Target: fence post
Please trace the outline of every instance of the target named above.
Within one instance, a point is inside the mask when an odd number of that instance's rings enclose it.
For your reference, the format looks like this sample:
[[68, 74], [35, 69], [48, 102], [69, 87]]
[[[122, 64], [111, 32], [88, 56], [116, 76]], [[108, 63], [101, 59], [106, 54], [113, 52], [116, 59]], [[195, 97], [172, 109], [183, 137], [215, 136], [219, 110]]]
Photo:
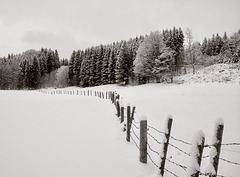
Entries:
[[126, 139], [129, 143], [130, 141], [130, 132], [131, 124], [130, 111], [130, 106], [127, 106], [127, 129], [126, 133], [127, 133]]
[[220, 155], [222, 139], [223, 132], [224, 126], [223, 120], [222, 119], [218, 119], [216, 122], [215, 127], [212, 145], [211, 149], [210, 156], [209, 164], [206, 170], [206, 174], [210, 176], [211, 177], [216, 177], [217, 175], [219, 159]]
[[200, 169], [202, 157], [204, 147], [205, 137], [205, 133], [204, 135], [203, 131], [199, 130], [194, 137], [194, 138], [192, 142], [192, 146], [190, 152], [190, 159], [189, 166], [187, 168], [187, 172], [189, 176], [194, 177], [199, 177], [200, 171]]
[[134, 105], [133, 108], [131, 116], [132, 121], [134, 119], [134, 115], [136, 107]]
[[167, 157], [167, 152], [169, 141], [171, 131], [172, 123], [173, 120], [171, 115], [169, 115], [167, 119], [167, 124], [164, 131], [164, 135], [163, 139], [164, 138], [162, 142], [163, 142], [162, 147], [163, 145], [162, 150], [160, 154], [160, 173], [163, 177], [164, 173], [165, 165], [166, 155]]
[[120, 105], [118, 100], [116, 104], [117, 113], [117, 117], [120, 117]]
[[121, 118], [120, 122], [121, 124], [124, 120], [124, 107], [121, 107]]
[[145, 163], [147, 163], [147, 121], [145, 116], [142, 116], [140, 123], [140, 162]]

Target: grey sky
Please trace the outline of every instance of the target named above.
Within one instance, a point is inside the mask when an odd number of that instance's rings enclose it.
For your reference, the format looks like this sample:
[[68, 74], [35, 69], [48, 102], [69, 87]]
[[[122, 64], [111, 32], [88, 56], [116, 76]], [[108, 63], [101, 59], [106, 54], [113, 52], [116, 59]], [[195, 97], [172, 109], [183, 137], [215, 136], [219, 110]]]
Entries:
[[210, 38], [213, 33], [218, 33], [221, 35], [226, 31], [228, 35], [240, 29], [240, 0], [64, 0], [0, 0], [0, 31], [0, 57], [5, 56], [9, 53], [17, 54], [29, 49], [39, 49], [43, 47], [58, 49], [60, 57], [69, 58], [73, 50], [85, 48], [101, 44], [106, 44], [124, 39], [128, 39], [137, 35], [145, 35], [152, 31], [175, 27], [180, 27], [184, 30], [188, 28], [192, 29], [194, 40], [201, 42], [205, 36]]

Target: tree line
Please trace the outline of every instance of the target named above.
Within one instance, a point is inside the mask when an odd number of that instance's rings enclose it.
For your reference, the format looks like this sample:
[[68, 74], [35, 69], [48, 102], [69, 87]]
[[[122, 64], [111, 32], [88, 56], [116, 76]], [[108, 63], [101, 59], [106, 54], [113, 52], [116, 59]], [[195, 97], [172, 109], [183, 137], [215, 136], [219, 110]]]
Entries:
[[206, 39], [208, 38], [205, 37], [202, 43], [202, 44], [198, 42], [192, 40], [191, 31], [187, 33], [186, 37], [188, 38], [187, 46], [185, 48], [185, 59], [184, 64], [186, 64], [205, 65], [206, 66], [218, 63], [235, 63], [239, 62], [240, 58], [240, 30], [237, 30], [239, 31], [234, 33], [229, 37], [226, 32], [221, 36], [217, 33], [218, 34], [213, 34], [211, 38]]
[[69, 84], [72, 85], [85, 87], [116, 83], [120, 85], [125, 85], [136, 82], [141, 84], [153, 80], [157, 80], [158, 82], [166, 75], [179, 70], [183, 56], [183, 51], [184, 35], [181, 28], [178, 29], [174, 27], [174, 29], [152, 32], [149, 35], [132, 38], [126, 41], [122, 40], [122, 41], [106, 45], [101, 45], [83, 50], [73, 51], [69, 63]]
[[[184, 34], [181, 28], [175, 28], [152, 32], [150, 34], [116, 42], [106, 45], [93, 46], [83, 50], [73, 51], [69, 60], [65, 59], [60, 60], [58, 54], [58, 50], [45, 49], [43, 48], [38, 51], [34, 50], [29, 50], [18, 55], [9, 54], [7, 57], [0, 58], [0, 89], [34, 89], [42, 87], [52, 86], [57, 77], [61, 82], [60, 86], [67, 86], [65, 83], [67, 82], [69, 86], [78, 86], [85, 87], [102, 85], [107, 84], [117, 84], [121, 85], [134, 84], [143, 84], [149, 82], [157, 82], [172, 81], [173, 76], [182, 72], [182, 67], [193, 66], [193, 75], [195, 72], [195, 66], [199, 65], [203, 66], [207, 66], [218, 63], [236, 63], [240, 61], [240, 30], [229, 37], [225, 32], [222, 37], [218, 34], [213, 34], [211, 38], [204, 38], [202, 43], [194, 41], [191, 30], [187, 29]], [[62, 65], [66, 66], [57, 73], [57, 69]], [[67, 78], [65, 79], [65, 73], [67, 73]], [[54, 84], [57, 86], [60, 84]]]
[[43, 48], [39, 51], [33, 50], [29, 50], [18, 55], [14, 55], [12, 54], [7, 57], [0, 58], [0, 89], [35, 89], [43, 86], [47, 76], [53, 71], [60, 67], [60, 62], [57, 50], [54, 51], [50, 49], [43, 49]]

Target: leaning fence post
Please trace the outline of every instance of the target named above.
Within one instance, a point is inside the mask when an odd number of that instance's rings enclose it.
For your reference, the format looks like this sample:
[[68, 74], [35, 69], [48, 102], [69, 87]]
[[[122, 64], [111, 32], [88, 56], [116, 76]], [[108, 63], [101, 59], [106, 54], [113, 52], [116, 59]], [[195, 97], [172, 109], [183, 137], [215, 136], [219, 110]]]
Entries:
[[162, 150], [160, 154], [160, 173], [163, 177], [164, 174], [166, 155], [167, 157], [167, 152], [169, 141], [170, 135], [172, 124], [173, 118], [172, 120], [172, 115], [169, 115], [167, 119], [167, 124], [164, 131], [164, 135], [162, 143]]
[[121, 118], [120, 122], [121, 124], [124, 120], [124, 107], [121, 107]]
[[213, 139], [213, 140], [211, 148], [209, 164], [206, 170], [206, 174], [210, 176], [211, 177], [216, 177], [217, 175], [219, 159], [220, 155], [222, 139], [223, 131], [224, 127], [224, 123], [222, 119], [217, 119], [215, 126], [214, 134]]
[[196, 134], [193, 139], [191, 148], [190, 153], [190, 160], [189, 164], [187, 168], [187, 172], [189, 176], [194, 177], [199, 177], [200, 171], [200, 169], [202, 157], [204, 147], [205, 137], [205, 133], [204, 135], [203, 131], [199, 130]]
[[142, 116], [140, 119], [140, 162], [145, 163], [147, 163], [147, 118], [146, 116]]
[[130, 111], [130, 106], [127, 106], [127, 129], [126, 133], [127, 133], [126, 139], [129, 143], [130, 141], [130, 132], [131, 124]]
[[133, 107], [132, 114], [131, 115], [131, 119], [134, 119], [134, 115], [136, 107], [134, 105]]

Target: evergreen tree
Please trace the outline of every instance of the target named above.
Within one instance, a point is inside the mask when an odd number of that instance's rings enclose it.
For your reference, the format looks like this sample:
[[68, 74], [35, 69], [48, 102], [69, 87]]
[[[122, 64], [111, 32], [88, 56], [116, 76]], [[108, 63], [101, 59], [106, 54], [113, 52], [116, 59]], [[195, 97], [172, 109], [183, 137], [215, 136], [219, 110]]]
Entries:
[[201, 51], [203, 55], [207, 54], [207, 50], [208, 44], [207, 38], [205, 37], [201, 46]]
[[144, 38], [144, 40], [140, 45], [137, 51], [136, 60], [135, 58], [134, 65], [135, 65], [134, 70], [134, 74], [135, 74], [137, 78], [139, 83], [145, 83], [151, 79], [155, 79], [155, 77], [153, 71], [154, 66], [155, 62], [155, 58], [156, 60], [160, 55], [164, 46], [163, 40], [163, 36], [160, 32], [156, 31], [157, 32], [152, 32]]
[[115, 83], [116, 79], [115, 76], [116, 60], [114, 47], [112, 47], [111, 50], [109, 58], [108, 67], [108, 77], [109, 83], [113, 83], [111, 84]]
[[101, 85], [101, 80], [102, 74], [101, 76], [102, 72], [101, 74], [102, 68], [102, 62], [104, 55], [104, 50], [103, 45], [101, 45], [97, 47], [96, 50], [96, 68], [95, 79], [94, 79], [95, 81], [95, 85]]
[[75, 53], [73, 68], [73, 85], [74, 85], [78, 86], [80, 83], [80, 76], [81, 60], [81, 51], [79, 50], [76, 52]]
[[163, 51], [163, 53], [155, 59], [155, 64], [153, 70], [153, 72], [156, 78], [156, 80], [158, 83], [161, 82], [167, 77], [171, 76], [173, 68], [174, 62], [174, 55], [175, 55], [173, 50], [169, 48], [164, 48]]
[[30, 67], [30, 71], [31, 73], [30, 78], [31, 76], [30, 83], [30, 87], [34, 89], [38, 88], [40, 80], [40, 73], [38, 61], [36, 57], [36, 55], [33, 60], [32, 66], [31, 64]]
[[105, 51], [105, 54], [103, 58], [102, 66], [101, 77], [102, 75], [101, 80], [101, 84], [108, 84], [109, 82], [108, 75], [109, 77], [109, 71], [108, 73], [109, 69], [108, 71], [109, 60], [111, 52], [110, 48], [108, 45]]
[[74, 50], [71, 56], [69, 63], [68, 79], [68, 82], [70, 86], [73, 86], [74, 84], [74, 67], [75, 59], [76, 51]]
[[127, 44], [126, 41], [123, 41], [123, 42], [120, 49], [118, 56], [117, 54], [117, 59], [115, 71], [116, 79], [116, 83], [123, 85], [127, 85], [129, 82], [129, 65], [129, 56], [127, 48]]
[[89, 86], [96, 86], [96, 77], [95, 77], [97, 73], [96, 72], [96, 51], [94, 47], [92, 47], [91, 50], [91, 55], [89, 59]]
[[174, 55], [175, 60], [174, 65], [175, 65], [175, 69], [174, 70], [178, 71], [180, 68], [181, 64], [183, 60], [183, 49], [184, 37], [183, 32], [181, 28], [178, 29], [174, 27], [173, 30], [164, 30], [163, 33], [163, 39], [165, 46], [175, 51], [175, 57]]
[[91, 51], [90, 49], [86, 49], [85, 52], [85, 53], [82, 63], [80, 73], [80, 86], [85, 87], [86, 87], [90, 86], [89, 81], [89, 67], [90, 67], [89, 63], [91, 56]]

